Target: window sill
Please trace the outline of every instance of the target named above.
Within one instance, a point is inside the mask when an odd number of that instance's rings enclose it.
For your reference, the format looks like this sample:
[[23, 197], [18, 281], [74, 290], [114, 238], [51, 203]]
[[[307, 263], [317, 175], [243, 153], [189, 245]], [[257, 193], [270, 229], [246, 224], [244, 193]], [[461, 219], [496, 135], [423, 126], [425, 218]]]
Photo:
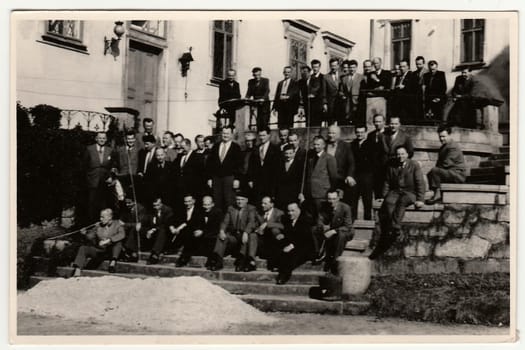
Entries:
[[43, 43], [49, 45], [66, 49], [85, 54], [89, 54], [87, 51], [87, 47], [80, 42], [76, 42], [68, 40], [64, 38], [59, 37], [45, 34], [46, 35], [42, 35], [42, 40], [37, 40], [37, 42]]
[[469, 68], [473, 70], [486, 69], [489, 67], [485, 62], [469, 62], [467, 63], [461, 63], [455, 66], [453, 69], [454, 72], [464, 70], [462, 69]]

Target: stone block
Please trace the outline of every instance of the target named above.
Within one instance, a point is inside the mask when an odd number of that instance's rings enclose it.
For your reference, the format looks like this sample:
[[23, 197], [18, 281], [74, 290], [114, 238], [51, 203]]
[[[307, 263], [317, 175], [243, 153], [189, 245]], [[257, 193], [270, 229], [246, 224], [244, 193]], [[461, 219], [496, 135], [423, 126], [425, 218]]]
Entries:
[[432, 254], [432, 244], [429, 242], [421, 241], [417, 241], [413, 243], [404, 247], [404, 256], [408, 258], [411, 257], [426, 257]]
[[506, 205], [498, 209], [498, 217], [497, 221], [502, 222], [510, 222], [510, 215], [509, 210], [510, 206], [508, 205]]
[[368, 248], [370, 244], [370, 240], [351, 239], [353, 240], [347, 242], [345, 248], [346, 250], [359, 251], [364, 251]]
[[459, 273], [460, 269], [459, 264], [457, 259], [437, 259], [435, 260], [421, 259], [421, 261], [414, 263], [412, 272], [419, 274], [440, 274]]
[[452, 239], [436, 246], [434, 252], [434, 256], [439, 257], [451, 257], [467, 259], [478, 258], [482, 258], [486, 257], [491, 246], [490, 242], [477, 236], [471, 236], [470, 238], [456, 239]]
[[463, 210], [457, 211], [449, 209], [446, 209], [443, 213], [443, 222], [447, 224], [459, 224], [463, 223], [465, 216], [465, 211]]
[[432, 238], [436, 237], [439, 238], [446, 237], [449, 232], [449, 228], [446, 226], [443, 225], [439, 226], [432, 226], [428, 228], [423, 231], [424, 236]]
[[502, 205], [506, 204], [506, 195], [502, 194], [486, 192], [447, 192], [443, 191], [443, 203], [453, 203], [476, 204]]
[[338, 268], [339, 274], [342, 278], [342, 291], [343, 297], [354, 295], [360, 295], [365, 293], [371, 281], [372, 269], [372, 261], [366, 257], [360, 257], [342, 256], [337, 259], [338, 263]]
[[492, 244], [496, 244], [505, 242], [508, 236], [508, 227], [506, 224], [496, 223], [491, 223], [481, 222], [473, 227], [472, 234], [490, 242]]
[[510, 246], [507, 244], [503, 245], [498, 245], [496, 248], [492, 247], [491, 251], [489, 253], [488, 257], [491, 258], [502, 258], [509, 259], [510, 257]]
[[434, 219], [435, 215], [436, 214], [432, 211], [422, 211], [410, 210], [405, 212], [405, 216], [404, 217], [403, 222], [418, 223], [429, 223]]
[[498, 208], [490, 207], [484, 207], [480, 209], [479, 214], [481, 219], [483, 219], [491, 221], [497, 221]]
[[464, 262], [463, 267], [463, 273], [488, 273], [503, 272], [507, 273], [510, 272], [510, 259], [502, 259], [488, 258], [490, 259], [479, 260], [481, 259], [472, 260], [468, 260]]

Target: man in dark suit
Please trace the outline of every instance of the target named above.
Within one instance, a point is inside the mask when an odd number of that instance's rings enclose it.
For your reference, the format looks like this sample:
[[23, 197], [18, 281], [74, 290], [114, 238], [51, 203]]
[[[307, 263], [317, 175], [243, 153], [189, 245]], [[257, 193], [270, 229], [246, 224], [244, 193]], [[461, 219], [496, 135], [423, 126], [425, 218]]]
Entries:
[[355, 163], [355, 177], [356, 185], [352, 188], [351, 201], [352, 216], [353, 220], [357, 219], [357, 211], [359, 198], [362, 198], [364, 213], [364, 220], [372, 220], [372, 206], [374, 178], [374, 170], [372, 158], [373, 152], [369, 141], [366, 134], [367, 129], [367, 125], [356, 125], [355, 130], [356, 137], [350, 144]]
[[126, 144], [117, 148], [116, 153], [116, 162], [117, 160], [116, 169], [113, 170], [117, 175], [119, 180], [122, 184], [126, 190], [130, 187], [132, 181], [131, 177], [133, 177], [134, 185], [137, 181], [136, 177], [138, 168], [138, 158], [139, 150], [136, 144], [136, 139], [135, 132], [131, 130], [126, 133]]
[[400, 129], [401, 125], [400, 118], [394, 116], [390, 118], [389, 132], [385, 136], [385, 141], [388, 148], [388, 152], [389, 160], [394, 161], [394, 163], [397, 158], [396, 149], [400, 146], [404, 147], [408, 153], [409, 158], [413, 158], [412, 157], [414, 153], [414, 149], [412, 141], [409, 135]]
[[275, 175], [279, 166], [280, 156], [280, 151], [278, 146], [271, 143], [270, 138], [271, 134], [269, 128], [265, 127], [264, 129], [260, 129], [258, 133], [260, 144], [254, 151], [250, 159], [250, 164], [248, 170], [248, 185], [253, 189], [255, 201], [259, 203], [263, 196], [267, 195], [273, 197], [275, 193], [276, 180]]
[[125, 199], [125, 206], [121, 212], [120, 219], [123, 223], [126, 235], [126, 239], [124, 245], [124, 249], [125, 253], [124, 260], [130, 262], [138, 262], [138, 238], [143, 245], [145, 237], [145, 227], [150, 220], [149, 215], [144, 206], [133, 199], [129, 197]]
[[98, 132], [95, 138], [95, 144], [87, 147], [84, 153], [83, 160], [83, 166], [86, 176], [88, 192], [88, 220], [92, 222], [96, 221], [100, 212], [105, 206], [105, 192], [106, 186], [105, 181], [108, 176], [111, 169], [115, 167], [115, 163], [113, 149], [107, 144], [107, 136], [105, 132]]
[[374, 196], [377, 199], [382, 198], [382, 193], [387, 166], [389, 158], [388, 156], [389, 152], [389, 148], [386, 141], [386, 135], [387, 131], [385, 127], [385, 116], [377, 113], [373, 118], [373, 122], [375, 129], [366, 137], [369, 143], [370, 149], [369, 159], [371, 160], [371, 165], [373, 170]]
[[351, 203], [350, 190], [356, 183], [354, 176], [355, 168], [355, 164], [352, 152], [350, 148], [350, 144], [342, 140], [341, 139], [341, 130], [339, 126], [330, 126], [328, 130], [328, 134], [326, 150], [327, 153], [335, 157], [337, 168], [337, 173], [338, 177], [336, 187], [344, 192], [343, 201], [348, 204]]
[[339, 95], [344, 105], [344, 118], [338, 120], [338, 125], [351, 124], [356, 124], [358, 121], [358, 106], [361, 82], [363, 78], [362, 74], [358, 73], [357, 70], [358, 64], [356, 60], [345, 60], [343, 63], [343, 72], [344, 74], [341, 78], [339, 89]]
[[428, 64], [429, 72], [425, 73], [423, 77], [424, 98], [425, 106], [425, 117], [429, 119], [442, 120], [443, 114], [443, 108], [446, 101], [446, 93], [447, 87], [445, 73], [442, 71], [438, 71], [438, 63], [432, 59]]
[[337, 275], [337, 259], [343, 252], [347, 241], [351, 239], [353, 234], [351, 208], [347, 204], [340, 201], [340, 196], [337, 190], [330, 190], [327, 194], [327, 202], [322, 208], [318, 216], [317, 227], [317, 235], [321, 237], [325, 243], [325, 248], [326, 256], [325, 260], [324, 271], [329, 271]]
[[151, 135], [145, 135], [143, 139], [144, 148], [139, 150], [138, 156], [137, 183], [137, 189], [139, 201], [146, 205], [150, 208], [153, 199], [152, 196], [151, 183], [148, 178], [149, 172], [154, 168], [156, 163], [155, 152], [157, 150], [155, 137]]
[[375, 247], [369, 258], [372, 260], [383, 254], [391, 245], [401, 233], [401, 225], [406, 209], [409, 205], [414, 204], [416, 208], [422, 207], [424, 203], [425, 186], [423, 176], [419, 165], [416, 161], [409, 159], [407, 149], [402, 145], [396, 148], [397, 159], [397, 163], [391, 163], [388, 169], [383, 190], [384, 199], [379, 212], [380, 220], [381, 234]]
[[183, 196], [184, 210], [181, 210], [175, 219], [174, 224], [170, 229], [170, 230], [173, 235], [170, 246], [171, 246], [170, 250], [177, 251], [180, 247], [184, 247], [176, 263], [176, 267], [182, 267], [188, 264], [192, 255], [194, 255], [197, 250], [198, 245], [201, 241], [200, 236], [196, 231], [200, 229], [202, 222], [202, 214], [201, 209], [195, 206], [196, 200], [192, 194], [187, 194]]
[[174, 171], [175, 185], [175, 191], [173, 197], [175, 201], [173, 208], [177, 211], [178, 209], [182, 209], [183, 194], [188, 193], [192, 194], [194, 199], [199, 201], [203, 194], [203, 190], [205, 185], [204, 172], [205, 166], [203, 156], [195, 151], [192, 150], [191, 140], [184, 138], [181, 144], [183, 151], [175, 161], [173, 167]]
[[303, 164], [306, 157], [306, 151], [304, 148], [300, 147], [300, 143], [301, 143], [299, 136], [295, 131], [293, 131], [289, 134], [288, 139], [288, 144], [292, 146], [294, 151], [294, 161], [296, 161], [302, 164]]
[[221, 142], [215, 145], [207, 159], [206, 166], [207, 184], [212, 190], [214, 199], [218, 207], [224, 210], [235, 202], [235, 196], [234, 187], [239, 189], [239, 179], [242, 167], [242, 153], [239, 145], [232, 141], [233, 135], [233, 129], [230, 125], [222, 128], [221, 138]]
[[373, 120], [373, 115], [378, 114], [386, 115], [386, 102], [383, 95], [384, 86], [382, 85], [380, 79], [375, 71], [371, 60], [365, 60], [363, 63], [364, 74], [360, 84], [360, 91], [358, 111], [359, 119], [362, 123], [368, 124], [369, 120]]
[[439, 139], [442, 145], [439, 151], [438, 159], [435, 167], [431, 169], [427, 176], [430, 190], [433, 190], [433, 197], [427, 201], [427, 204], [432, 205], [441, 200], [441, 192], [440, 188], [442, 182], [451, 183], [464, 183], [466, 178], [466, 168], [463, 154], [460, 147], [451, 137], [451, 128], [447, 126], [439, 126], [437, 132], [438, 130]]
[[447, 125], [456, 125], [467, 128], [476, 128], [476, 115], [471, 94], [474, 87], [474, 80], [471, 73], [471, 67], [463, 68], [460, 75], [455, 78], [455, 82], [451, 93], [454, 104], [453, 108], [450, 111], [447, 120]]
[[414, 110], [415, 115], [415, 119], [419, 119], [424, 118], [424, 93], [423, 88], [424, 82], [423, 77], [428, 71], [425, 65], [425, 58], [422, 56], [417, 56], [415, 60], [416, 69], [412, 75], [412, 85], [414, 89], [415, 93]]
[[404, 120], [414, 117], [415, 93], [414, 80], [407, 60], [401, 60], [399, 65], [400, 71], [400, 75], [395, 78], [394, 89], [392, 96], [392, 111], [391, 115], [398, 116]]
[[[315, 136], [313, 143], [314, 147], [313, 152], [310, 152], [307, 169], [307, 173], [305, 187], [306, 198], [312, 203], [314, 212], [315, 210], [314, 217], [318, 213], [322, 203], [326, 198], [327, 193], [329, 189], [336, 188], [338, 179], [337, 166], [335, 157], [329, 154], [325, 150], [325, 142], [324, 138], [320, 136]], [[300, 200], [302, 200], [304, 196], [300, 196]]]
[[[255, 153], [256, 148], [257, 136], [255, 132], [251, 131], [247, 131], [244, 135], [244, 146], [241, 151], [242, 153], [242, 157], [243, 161], [242, 166], [240, 177], [240, 186], [247, 186], [248, 182], [248, 178], [249, 174], [248, 175], [249, 168]], [[250, 202], [254, 201], [253, 194], [253, 189], [250, 189], [248, 194]]]
[[262, 71], [261, 67], [255, 67], [252, 70], [253, 79], [248, 80], [248, 86], [246, 94], [246, 99], [252, 99], [255, 103], [255, 107], [251, 107], [257, 111], [257, 130], [261, 130], [267, 126], [269, 121], [270, 115], [270, 103], [269, 99], [270, 87], [269, 89], [270, 84], [269, 79], [261, 77]]
[[287, 145], [283, 151], [283, 158], [280, 163], [279, 168], [276, 174], [276, 191], [275, 200], [277, 208], [285, 209], [289, 203], [294, 202], [298, 200], [298, 196], [301, 191], [301, 184], [303, 176], [303, 172], [304, 164], [301, 160], [301, 158], [297, 159], [296, 153], [292, 145]]
[[230, 254], [236, 257], [235, 266], [235, 270], [239, 271], [243, 270], [246, 261], [246, 257], [240, 254], [241, 251], [246, 251], [249, 240], [249, 234], [254, 230], [255, 226], [256, 208], [252, 205], [248, 204], [248, 198], [246, 193], [239, 189], [236, 194], [236, 204], [229, 206], [220, 227], [219, 235], [218, 235], [210, 264], [210, 269], [214, 271], [222, 269], [224, 256]]
[[339, 69], [339, 59], [335, 58], [331, 58], [329, 61], [330, 71], [324, 75], [324, 81], [326, 89], [326, 94], [327, 112], [325, 117], [328, 125], [332, 125], [335, 121], [339, 121], [342, 119], [343, 111], [341, 108], [342, 104], [339, 98], [339, 87], [341, 80]]
[[155, 148], [155, 161], [146, 174], [144, 178], [145, 183], [147, 183], [147, 190], [149, 191], [149, 195], [157, 198], [161, 198], [163, 203], [170, 204], [172, 205], [172, 199], [171, 197], [172, 189], [173, 171], [172, 164], [166, 160], [166, 151], [162, 148]]
[[[320, 126], [324, 118], [324, 115], [327, 111], [328, 107], [326, 101], [326, 88], [324, 76], [320, 72], [321, 62], [315, 59], [311, 61], [312, 71], [311, 75], [302, 78], [301, 96], [301, 100], [300, 104], [303, 108], [307, 118], [310, 126]], [[309, 67], [304, 69], [310, 71]]]
[[147, 262], [148, 265], [153, 264], [157, 264], [159, 261], [159, 255], [164, 252], [167, 242], [171, 237], [170, 230], [174, 223], [174, 215], [172, 209], [164, 204], [163, 203], [161, 198], [155, 198], [153, 201], [153, 211], [146, 225], [146, 237], [148, 245], [151, 245], [151, 252]]
[[206, 195], [202, 199], [202, 205], [203, 209], [202, 213], [200, 227], [195, 232], [195, 238], [201, 240], [196, 245], [197, 252], [194, 254], [198, 254], [208, 257], [205, 266], [208, 270], [211, 267], [212, 255], [220, 229], [223, 218], [223, 214], [221, 210], [216, 207], [211, 196]]
[[292, 68], [293, 67], [287, 66], [283, 68], [283, 73], [284, 79], [278, 83], [273, 103], [272, 110], [278, 112], [278, 125], [279, 129], [288, 128], [293, 127], [294, 117], [297, 114], [299, 105], [299, 87], [298, 82], [291, 78]]
[[[233, 125], [235, 122], [236, 113], [235, 115], [235, 108], [233, 108], [231, 104], [229, 105], [224, 104], [224, 102], [241, 98], [239, 83], [235, 80], [236, 76], [236, 71], [230, 68], [227, 73], [227, 78], [220, 83], [219, 88], [219, 99], [218, 97], [219, 110], [218, 114], [224, 118], [229, 118], [229, 125]], [[219, 125], [219, 117], [218, 119], [218, 127]]]
[[392, 82], [392, 74], [390, 71], [382, 69], [382, 59], [379, 57], [375, 57], [372, 59], [372, 63], [375, 70], [375, 75], [379, 80], [379, 85], [377, 89], [380, 90], [388, 90], [391, 88]]
[[160, 141], [156, 135], [155, 136], [154, 125], [154, 120], [150, 118], [144, 118], [142, 122], [143, 126], [143, 131], [139, 133], [137, 133], [136, 137], [136, 141], [137, 147], [139, 150], [144, 148], [144, 142], [143, 140], [145, 136], [153, 136], [156, 145], [159, 145]]
[[255, 226], [255, 230], [249, 234], [249, 242], [244, 252], [240, 253], [248, 257], [248, 263], [244, 266], [244, 271], [252, 271], [256, 269], [255, 256], [257, 255], [267, 260], [267, 267], [270, 271], [277, 269], [276, 254], [278, 251], [278, 242], [282, 237], [282, 232], [283, 226], [281, 221], [284, 214], [280, 209], [274, 207], [274, 202], [272, 197], [266, 196], [261, 199], [261, 212], [257, 212]]
[[287, 216], [282, 218], [283, 230], [283, 236], [279, 241], [278, 275], [276, 279], [277, 284], [283, 284], [287, 283], [291, 276], [294, 269], [315, 257], [315, 252], [312, 231], [313, 222], [309, 216], [302, 212], [299, 205], [295, 202], [287, 205]]

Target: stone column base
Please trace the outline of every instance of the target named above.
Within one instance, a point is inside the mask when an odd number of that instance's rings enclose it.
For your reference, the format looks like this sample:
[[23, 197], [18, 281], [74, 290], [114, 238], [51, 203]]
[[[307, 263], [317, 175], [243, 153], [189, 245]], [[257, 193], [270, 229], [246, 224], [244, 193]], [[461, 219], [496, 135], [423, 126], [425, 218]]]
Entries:
[[343, 299], [350, 299], [352, 295], [363, 295], [367, 290], [371, 281], [372, 269], [372, 262], [365, 256], [343, 256], [338, 257], [338, 268], [339, 274], [342, 278], [342, 293]]

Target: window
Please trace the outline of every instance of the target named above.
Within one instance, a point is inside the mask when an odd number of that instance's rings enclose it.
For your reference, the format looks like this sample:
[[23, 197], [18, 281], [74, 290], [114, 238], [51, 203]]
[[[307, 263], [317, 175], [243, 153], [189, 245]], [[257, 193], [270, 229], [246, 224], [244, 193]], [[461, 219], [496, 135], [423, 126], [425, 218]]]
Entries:
[[42, 37], [43, 41], [52, 45], [75, 50], [78, 51], [87, 51], [86, 46], [82, 42], [83, 22], [76, 20], [47, 20], [45, 23], [45, 33]]
[[470, 63], [483, 62], [484, 33], [485, 21], [484, 19], [463, 19], [461, 22], [461, 63]]
[[234, 22], [230, 20], [223, 21], [217, 20], [213, 22], [213, 67], [212, 80], [222, 80], [226, 78], [227, 71], [232, 67], [233, 53]]
[[330, 60], [334, 58], [338, 60], [340, 64], [349, 57], [355, 42], [351, 41], [346, 38], [331, 32], [327, 31], [321, 32], [325, 47], [326, 63], [327, 69], [329, 69]]
[[410, 60], [411, 38], [411, 21], [404, 21], [402, 22], [397, 22], [391, 23], [392, 52], [391, 59], [391, 67], [393, 67], [397, 64], [402, 60]]
[[165, 21], [157, 20], [131, 20], [131, 24], [133, 28], [149, 34], [164, 38], [166, 33], [166, 25]]
[[308, 45], [307, 41], [294, 38], [289, 39], [289, 46], [290, 50], [289, 57], [290, 57], [289, 64], [292, 68], [292, 76], [296, 78], [296, 79], [300, 79], [300, 71], [301, 67], [308, 64], [308, 59], [307, 55], [308, 51]]

